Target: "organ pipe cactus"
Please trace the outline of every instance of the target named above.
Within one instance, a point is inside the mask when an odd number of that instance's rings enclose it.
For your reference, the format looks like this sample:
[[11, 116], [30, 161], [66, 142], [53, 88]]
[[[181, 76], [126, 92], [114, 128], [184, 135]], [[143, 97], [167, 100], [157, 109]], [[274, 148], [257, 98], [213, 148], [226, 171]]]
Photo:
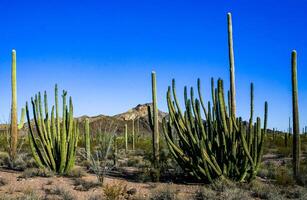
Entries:
[[134, 123], [134, 119], [132, 119], [132, 149], [134, 152], [135, 148], [135, 132]]
[[152, 109], [151, 106], [148, 106], [148, 115], [149, 123], [152, 133], [153, 154], [153, 159], [154, 167], [157, 168], [158, 168], [159, 158], [159, 132], [158, 115], [157, 100], [157, 96], [156, 91], [157, 93], [156, 84], [156, 73], [154, 72], [153, 71], [151, 75], [152, 77]]
[[[226, 109], [226, 103], [224, 96], [223, 81], [219, 78], [217, 88], [212, 88], [213, 94], [212, 98], [214, 101], [212, 105], [209, 101], [206, 107], [199, 92], [199, 99], [195, 98], [193, 88], [190, 89], [190, 99], [186, 86], [184, 92], [185, 111], [181, 110], [179, 102], [176, 95], [175, 86], [175, 80], [173, 80], [173, 86], [168, 88], [167, 95], [167, 101], [169, 113], [169, 119], [163, 118], [163, 128], [166, 141], [171, 152], [177, 162], [186, 172], [200, 180], [210, 182], [219, 177], [226, 177], [236, 181], [250, 180], [254, 178], [260, 165], [263, 149], [263, 145], [267, 124], [267, 115], [268, 109], [267, 102], [265, 102], [265, 112], [263, 129], [261, 126], [261, 121], [259, 117], [253, 125], [253, 101], [251, 98], [251, 112], [250, 121], [251, 125], [239, 118], [234, 118]], [[203, 120], [201, 110], [208, 114]], [[179, 142], [175, 142], [175, 134], [180, 138]], [[251, 90], [251, 97], [253, 97], [253, 90]], [[230, 97], [228, 102], [230, 105]], [[200, 79], [198, 83], [200, 86]]]
[[293, 112], [292, 110], [293, 118], [293, 154], [292, 152], [293, 158], [293, 174], [295, 179], [298, 180], [299, 176], [299, 172], [300, 154], [300, 141], [299, 126], [299, 122], [298, 93], [297, 73], [297, 54], [295, 50], [292, 53], [291, 59], [292, 69], [292, 105]]
[[11, 122], [10, 131], [11, 135], [10, 146], [10, 156], [13, 160], [15, 158], [17, 150], [18, 140], [18, 132], [17, 105], [17, 89], [16, 70], [16, 51], [14, 50], [12, 50], [12, 57], [11, 76], [11, 85], [12, 93], [11, 112]]
[[128, 129], [127, 131], [128, 127], [127, 129], [127, 124], [125, 124], [125, 151], [127, 154], [128, 150]]
[[[44, 95], [44, 106], [42, 102], [41, 94], [35, 95], [35, 98], [31, 98], [31, 101], [33, 113], [33, 124], [31, 120], [28, 104], [26, 102], [26, 113], [28, 122], [29, 132], [28, 137], [31, 150], [37, 165], [42, 168], [47, 168], [60, 174], [69, 172], [74, 165], [79, 132], [77, 121], [74, 120], [73, 115], [73, 107], [72, 98], [70, 97], [68, 106], [66, 105], [67, 93], [65, 90], [62, 95], [63, 103], [62, 108], [63, 110], [61, 122], [59, 116], [58, 91], [56, 85], [55, 90], [55, 108], [53, 105], [51, 113], [48, 112], [47, 94]], [[54, 116], [56, 111], [56, 117]]]
[[228, 44], [229, 56], [230, 74], [230, 102], [231, 110], [230, 108], [231, 114], [234, 118], [236, 113], [236, 109], [235, 90], [235, 70], [234, 59], [233, 40], [232, 22], [232, 18], [231, 13], [228, 13], [227, 15], [228, 27]]
[[87, 119], [89, 118], [85, 119], [85, 143], [86, 157], [88, 161], [90, 160], [91, 156], [91, 152], [90, 137], [90, 130], [89, 123], [89, 119]]

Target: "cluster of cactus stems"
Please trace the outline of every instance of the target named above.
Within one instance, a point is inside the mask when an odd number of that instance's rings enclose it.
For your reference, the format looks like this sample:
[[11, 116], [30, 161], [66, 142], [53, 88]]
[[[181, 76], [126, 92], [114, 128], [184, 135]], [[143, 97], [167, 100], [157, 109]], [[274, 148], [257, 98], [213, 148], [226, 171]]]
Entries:
[[60, 120], [59, 112], [58, 93], [57, 85], [55, 87], [55, 106], [52, 107], [51, 116], [48, 110], [47, 93], [44, 93], [44, 105], [42, 105], [41, 94], [35, 95], [35, 98], [31, 98], [31, 101], [33, 113], [33, 122], [36, 129], [33, 129], [29, 112], [28, 103], [26, 103], [26, 111], [29, 129], [29, 135], [28, 133], [30, 147], [34, 158], [38, 167], [47, 168], [60, 174], [67, 173], [74, 165], [79, 132], [77, 121], [74, 120], [73, 115], [73, 105], [71, 96], [69, 99], [69, 105], [66, 104], [67, 92], [63, 90], [62, 100], [63, 98], [62, 119]]
[[156, 77], [156, 73], [154, 72], [153, 71], [151, 75], [152, 81], [152, 109], [151, 106], [148, 106], [148, 112], [149, 124], [152, 132], [152, 136], [153, 154], [153, 163], [155, 168], [158, 168], [159, 166], [159, 134], [158, 113], [157, 100]]
[[90, 133], [89, 119], [87, 119], [89, 118], [85, 119], [85, 143], [86, 159], [89, 161], [91, 158], [91, 148]]
[[[200, 79], [198, 79], [198, 93], [199, 99], [195, 98], [193, 88], [190, 89], [190, 97], [189, 99], [187, 87], [184, 88], [184, 94], [185, 112], [181, 110], [179, 101], [176, 95], [175, 80], [172, 81], [172, 87], [169, 87], [167, 93], [167, 103], [169, 111], [169, 119], [163, 118], [163, 128], [166, 141], [171, 152], [179, 165], [186, 171], [199, 180], [211, 182], [218, 177], [223, 177], [238, 181], [251, 180], [255, 177], [261, 161], [264, 139], [266, 134], [267, 120], [267, 115], [268, 105], [265, 101], [264, 121], [263, 130], [261, 127], [261, 121], [259, 116], [254, 124], [253, 118], [254, 106], [254, 97], [253, 84], [251, 84], [250, 97], [251, 97], [250, 108], [250, 117], [249, 122], [245, 122], [240, 118], [236, 118], [235, 82], [234, 63], [234, 57], [232, 35], [232, 24], [231, 15], [229, 12], [227, 16], [228, 22], [228, 38], [230, 69], [230, 91], [228, 91], [228, 106], [226, 104], [222, 79], [217, 80], [217, 87], [214, 87], [214, 81], [212, 77], [211, 82], [212, 103], [209, 101], [207, 106], [202, 98]], [[174, 140], [177, 134], [179, 141]], [[202, 112], [205, 116], [205, 119], [202, 118]]]
[[16, 73], [17, 75], [16, 62], [16, 52], [13, 48], [12, 53], [12, 57], [11, 76], [12, 101], [11, 104], [11, 120], [10, 131], [11, 135], [10, 142], [10, 151], [9, 153], [11, 158], [13, 159], [16, 157], [18, 142], [18, 130], [22, 129], [24, 124], [25, 114], [25, 110], [26, 109], [22, 108], [21, 116], [19, 124], [18, 125], [17, 112], [17, 80]]
[[[245, 122], [240, 118], [235, 118], [231, 115], [232, 110], [229, 97], [228, 104], [230, 105], [227, 111], [224, 96], [223, 82], [220, 78], [216, 89], [212, 84], [212, 93], [213, 105], [209, 101], [207, 106], [204, 105], [200, 91], [200, 80], [198, 80], [199, 95], [199, 99], [195, 99], [193, 87], [190, 91], [190, 99], [188, 93], [186, 86], [184, 91], [185, 111], [183, 114], [176, 95], [175, 82], [173, 79], [172, 88], [168, 87], [167, 98], [170, 120], [163, 119], [163, 126], [167, 143], [171, 152], [181, 167], [195, 177], [201, 180], [211, 181], [218, 177], [226, 177], [238, 181], [250, 180], [255, 177], [257, 171], [260, 165], [263, 148], [263, 144], [266, 131], [267, 121], [267, 102], [265, 105], [264, 127], [261, 129], [261, 121], [259, 116], [254, 124], [253, 121], [253, 99], [251, 99], [251, 114], [249, 123]], [[180, 140], [178, 143], [174, 140], [174, 134], [178, 134]], [[201, 108], [205, 114], [205, 120], [203, 120], [201, 113]], [[253, 90], [251, 90], [251, 97], [253, 97]]]
[[292, 100], [293, 128], [293, 144], [292, 146], [293, 150], [292, 156], [293, 154], [293, 174], [295, 179], [298, 180], [299, 176], [300, 153], [300, 147], [299, 118], [298, 97], [298, 93], [297, 72], [297, 54], [295, 50], [293, 50], [291, 55], [292, 77]]

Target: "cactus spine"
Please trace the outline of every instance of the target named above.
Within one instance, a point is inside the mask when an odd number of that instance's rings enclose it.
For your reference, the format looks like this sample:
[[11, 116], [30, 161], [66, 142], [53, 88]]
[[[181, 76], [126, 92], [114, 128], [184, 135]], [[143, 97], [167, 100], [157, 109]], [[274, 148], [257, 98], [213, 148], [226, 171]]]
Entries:
[[159, 167], [159, 132], [158, 115], [157, 100], [157, 96], [156, 91], [157, 93], [156, 84], [156, 73], [154, 72], [153, 71], [151, 75], [152, 81], [152, 110], [149, 105], [148, 110], [148, 114], [150, 127], [152, 131], [153, 157], [153, 159], [154, 167], [157, 168]]
[[300, 144], [299, 125], [299, 116], [298, 99], [298, 95], [297, 66], [297, 54], [295, 50], [294, 51], [293, 49], [291, 58], [292, 68], [292, 97], [293, 113], [292, 111], [293, 117], [293, 171], [294, 177], [297, 181], [299, 177], [300, 152]]
[[231, 103], [230, 101], [231, 108], [231, 112], [233, 117], [235, 117], [236, 111], [235, 88], [235, 70], [234, 59], [233, 40], [232, 22], [232, 18], [231, 13], [229, 13], [227, 14], [228, 26], [228, 43], [229, 55], [230, 73], [230, 91]]
[[91, 152], [90, 137], [90, 130], [89, 123], [89, 119], [87, 119], [89, 118], [85, 119], [85, 142], [86, 156], [87, 160], [90, 160], [91, 156]]
[[12, 53], [12, 57], [11, 76], [12, 101], [11, 104], [11, 122], [10, 131], [11, 135], [10, 148], [10, 156], [13, 160], [15, 158], [17, 150], [18, 140], [18, 128], [17, 109], [17, 89], [16, 70], [16, 52], [13, 48]]
[[[26, 102], [26, 112], [29, 129], [29, 135], [28, 133], [29, 142], [34, 159], [39, 167], [45, 167], [58, 173], [61, 174], [69, 172], [74, 165], [79, 132], [78, 126], [76, 121], [74, 121], [73, 114], [73, 109], [72, 98], [70, 97], [68, 107], [66, 104], [67, 91], [63, 91], [63, 110], [62, 123], [60, 123], [59, 117], [54, 118], [55, 109], [53, 105], [51, 115], [48, 111], [47, 94], [44, 95], [44, 106], [42, 104], [41, 94], [35, 95], [35, 98], [31, 98], [31, 101], [33, 113], [33, 118], [35, 129], [32, 128], [32, 126], [28, 104]], [[57, 95], [57, 85], [55, 88], [55, 103], [58, 102]], [[58, 108], [58, 104], [56, 103], [56, 111]], [[45, 109], [43, 112], [43, 106]]]
[[128, 150], [128, 129], [127, 131], [128, 127], [127, 129], [127, 124], [125, 124], [125, 150], [127, 154]]

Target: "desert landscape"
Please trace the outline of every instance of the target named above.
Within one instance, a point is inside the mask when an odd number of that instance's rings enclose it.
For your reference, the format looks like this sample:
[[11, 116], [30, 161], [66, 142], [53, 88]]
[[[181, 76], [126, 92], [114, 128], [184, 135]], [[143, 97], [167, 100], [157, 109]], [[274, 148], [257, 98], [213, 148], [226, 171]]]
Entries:
[[[206, 77], [195, 78], [195, 86], [176, 87], [183, 81], [168, 76], [171, 81], [159, 85], [159, 73], [151, 70], [150, 79], [140, 87], [150, 88], [150, 101], [141, 102], [125, 112], [114, 114], [99, 113], [98, 115], [88, 115], [87, 113], [77, 116], [79, 108], [99, 109], [94, 101], [81, 103], [71, 96], [70, 88], [62, 88], [60, 84], [55, 84], [52, 93], [45, 91], [38, 92], [21, 104], [16, 103], [20, 93], [16, 89], [25, 87], [17, 82], [17, 51], [12, 49], [10, 67], [10, 106], [9, 120], [0, 123], [0, 200], [7, 200], [125, 200], [179, 200], [270, 199], [307, 199], [307, 126], [300, 124], [304, 119], [304, 110], [298, 105], [306, 105], [300, 99], [299, 92], [305, 93], [304, 80], [300, 80], [298, 51], [288, 49], [288, 65], [287, 80], [283, 79], [283, 84], [288, 86], [289, 100], [281, 99], [280, 110], [287, 108], [292, 111], [288, 116], [277, 113], [271, 96], [260, 104], [264, 107], [259, 108], [259, 96], [265, 96], [264, 89], [251, 82], [246, 82], [246, 78], [238, 80], [235, 68], [234, 44], [239, 37], [234, 30], [241, 25], [234, 20], [229, 11], [224, 17], [225, 31], [227, 35], [227, 48], [228, 66], [221, 68], [228, 78]], [[92, 87], [96, 86], [94, 77], [78, 77], [72, 72], [77, 79], [85, 79]], [[112, 89], [123, 76], [117, 77], [114, 69], [114, 76], [108, 87]], [[273, 128], [280, 118], [287, 119], [288, 124], [282, 124], [281, 128]], [[248, 89], [248, 94], [241, 94], [242, 81]], [[181, 80], [188, 80], [188, 69], [185, 69]], [[136, 94], [128, 93], [122, 103], [130, 98], [135, 98]], [[125, 90], [129, 92], [129, 83], [138, 80], [130, 78]], [[158, 102], [165, 102], [165, 109], [160, 109]], [[115, 110], [117, 99], [110, 99]], [[83, 88], [72, 89], [75, 93]], [[246, 109], [241, 113], [242, 103]], [[32, 87], [38, 87], [39, 80]], [[163, 90], [162, 97], [157, 90]], [[254, 82], [265, 79], [265, 76]], [[121, 93], [116, 90], [111, 93]], [[146, 95], [140, 92], [139, 96]]]

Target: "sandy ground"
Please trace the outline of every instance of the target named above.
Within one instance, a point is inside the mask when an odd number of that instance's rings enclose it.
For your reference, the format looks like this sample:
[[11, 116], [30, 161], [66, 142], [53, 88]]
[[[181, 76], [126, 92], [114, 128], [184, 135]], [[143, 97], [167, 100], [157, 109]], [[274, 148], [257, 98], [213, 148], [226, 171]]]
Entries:
[[[79, 191], [75, 190], [74, 182], [73, 178], [61, 177], [56, 176], [47, 178], [41, 177], [36, 177], [24, 179], [18, 177], [22, 172], [0, 170], [0, 177], [6, 180], [7, 184], [3, 186], [0, 186], [0, 197], [7, 197], [14, 198], [22, 196], [33, 193], [41, 197], [49, 199], [59, 199], [54, 194], [50, 194], [53, 190], [60, 189], [69, 192], [73, 197], [75, 199], [85, 200], [98, 195], [103, 196], [103, 191], [102, 186], [98, 186], [87, 191]], [[109, 185], [110, 186], [115, 185], [119, 185], [128, 190], [132, 190], [136, 189], [136, 194], [132, 195], [138, 197], [138, 199], [147, 199], [147, 197], [151, 195], [152, 192], [161, 190], [169, 187], [170, 189], [175, 188], [179, 196], [187, 197], [195, 192], [199, 186], [195, 185], [185, 185], [165, 183], [144, 183], [132, 182], [118, 178], [106, 177], [104, 181], [103, 186]], [[96, 177], [92, 174], [87, 174], [81, 178], [88, 181], [96, 182]]]

